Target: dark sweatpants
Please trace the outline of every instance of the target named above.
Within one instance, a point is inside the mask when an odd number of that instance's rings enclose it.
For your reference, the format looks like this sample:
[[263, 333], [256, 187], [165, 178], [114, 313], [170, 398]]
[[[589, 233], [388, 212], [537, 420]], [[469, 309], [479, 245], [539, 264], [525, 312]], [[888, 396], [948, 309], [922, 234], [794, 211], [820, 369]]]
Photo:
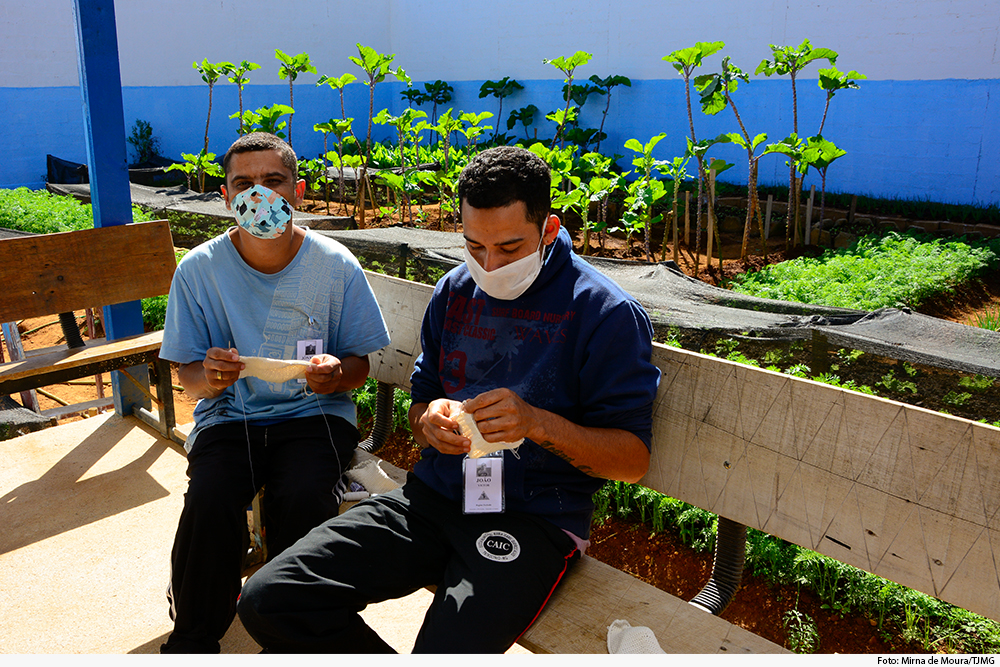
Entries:
[[371, 603], [402, 597], [433, 583], [438, 587], [413, 648], [415, 653], [503, 653], [530, 626], [578, 554], [574, 540], [546, 520], [519, 513], [463, 515], [457, 504], [438, 494], [411, 474], [403, 488], [367, 500], [320, 526], [252, 576], [245, 585], [237, 608], [245, 629], [270, 652], [353, 653], [393, 651], [357, 613]]
[[268, 426], [248, 426], [239, 421], [210, 427], [198, 435], [188, 459], [189, 482], [171, 556], [171, 578], [168, 595], [174, 630], [160, 652], [219, 652], [219, 643], [235, 617], [236, 601], [240, 593], [242, 564], [249, 545], [246, 508], [263, 485], [267, 485], [263, 500], [267, 544], [270, 558], [278, 554], [314, 527], [337, 515], [339, 507], [332, 491], [358, 442], [358, 431], [342, 418], [320, 416], [291, 420]]

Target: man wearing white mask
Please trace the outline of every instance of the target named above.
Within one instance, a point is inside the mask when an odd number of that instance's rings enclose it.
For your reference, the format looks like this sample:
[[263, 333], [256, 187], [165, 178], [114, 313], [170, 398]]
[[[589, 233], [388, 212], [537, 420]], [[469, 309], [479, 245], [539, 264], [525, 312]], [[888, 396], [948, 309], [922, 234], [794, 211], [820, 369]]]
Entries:
[[414, 652], [449, 653], [504, 652], [533, 622], [562, 578], [587, 545], [593, 511], [592, 494], [608, 479], [639, 481], [649, 464], [653, 404], [660, 371], [650, 362], [652, 330], [647, 314], [635, 300], [573, 253], [570, 237], [550, 210], [550, 171], [545, 162], [528, 150], [504, 146], [479, 153], [464, 170], [458, 182], [467, 261], [439, 280], [424, 317], [421, 333], [422, 353], [413, 370], [410, 422], [416, 440], [426, 448], [404, 488], [367, 500], [314, 530], [247, 582], [238, 608], [244, 627], [270, 651], [360, 652], [392, 650], [357, 614], [368, 604], [400, 596], [427, 585], [438, 586], [415, 643]]
[[[179, 379], [186, 392], [200, 399], [194, 413], [195, 426], [187, 441], [189, 484], [173, 547], [168, 597], [174, 629], [161, 652], [219, 652], [219, 642], [233, 621], [248, 538], [245, 509], [265, 483], [264, 510], [271, 558], [338, 512], [340, 499], [334, 492], [358, 442], [355, 408], [349, 391], [364, 384], [369, 368], [367, 355], [388, 344], [388, 334], [375, 298], [355, 257], [340, 244], [293, 224], [293, 209], [300, 205], [306, 184], [297, 178], [296, 154], [287, 143], [272, 134], [254, 133], [238, 138], [224, 157], [226, 180], [221, 192], [238, 225], [187, 253], [176, 270], [169, 295], [161, 357], [180, 363]], [[302, 361], [303, 377], [284, 381], [262, 379], [244, 374], [246, 357]]]

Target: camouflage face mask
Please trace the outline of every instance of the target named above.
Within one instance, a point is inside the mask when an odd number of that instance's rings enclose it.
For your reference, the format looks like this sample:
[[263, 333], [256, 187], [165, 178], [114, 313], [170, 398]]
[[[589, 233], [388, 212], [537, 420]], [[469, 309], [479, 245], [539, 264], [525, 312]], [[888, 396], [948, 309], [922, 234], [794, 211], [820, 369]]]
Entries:
[[279, 194], [259, 184], [254, 186], [235, 195], [231, 203], [231, 208], [237, 221], [240, 226], [254, 236], [261, 239], [274, 239], [282, 234], [291, 220], [292, 214], [292, 206]]

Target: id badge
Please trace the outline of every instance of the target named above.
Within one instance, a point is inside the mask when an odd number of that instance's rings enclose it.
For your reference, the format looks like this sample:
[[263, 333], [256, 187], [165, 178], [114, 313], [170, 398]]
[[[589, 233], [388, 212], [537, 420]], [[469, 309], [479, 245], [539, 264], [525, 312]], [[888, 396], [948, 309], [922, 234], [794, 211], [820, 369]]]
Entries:
[[463, 461], [463, 514], [488, 513], [503, 513], [505, 508], [505, 498], [503, 472], [504, 461], [502, 451], [487, 456], [475, 459], [466, 455]]
[[[309, 362], [313, 356], [324, 354], [324, 341], [319, 336], [315, 321], [310, 316], [306, 335], [311, 337], [303, 339], [297, 341], [296, 355], [296, 359]], [[300, 378], [296, 381], [300, 384], [306, 384], [307, 380], [304, 378]]]

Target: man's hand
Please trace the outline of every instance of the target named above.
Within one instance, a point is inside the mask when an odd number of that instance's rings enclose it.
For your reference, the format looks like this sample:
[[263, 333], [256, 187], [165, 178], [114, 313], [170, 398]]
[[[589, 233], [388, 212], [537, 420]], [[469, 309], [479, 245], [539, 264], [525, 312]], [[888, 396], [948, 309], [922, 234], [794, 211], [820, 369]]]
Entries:
[[211, 398], [217, 396], [239, 379], [239, 373], [245, 366], [239, 360], [239, 354], [236, 348], [225, 349], [212, 346], [207, 352], [204, 360], [181, 365], [179, 372], [179, 381], [188, 394], [196, 398]]
[[309, 387], [317, 394], [329, 394], [339, 391], [344, 377], [342, 361], [333, 355], [324, 354], [315, 356], [310, 359], [310, 365], [306, 368], [305, 375]]
[[542, 416], [538, 410], [524, 401], [519, 395], [507, 388], [499, 388], [481, 394], [465, 402], [465, 411], [473, 416], [484, 439], [488, 442], [515, 442], [524, 437], [540, 443], [542, 437], [541, 426]]
[[462, 403], [447, 399], [438, 399], [428, 404], [415, 404], [410, 408], [409, 419], [415, 440], [422, 445], [435, 448], [443, 454], [452, 454], [459, 455], [466, 454], [470, 451], [471, 441], [456, 432], [460, 426], [450, 417], [462, 409]]

